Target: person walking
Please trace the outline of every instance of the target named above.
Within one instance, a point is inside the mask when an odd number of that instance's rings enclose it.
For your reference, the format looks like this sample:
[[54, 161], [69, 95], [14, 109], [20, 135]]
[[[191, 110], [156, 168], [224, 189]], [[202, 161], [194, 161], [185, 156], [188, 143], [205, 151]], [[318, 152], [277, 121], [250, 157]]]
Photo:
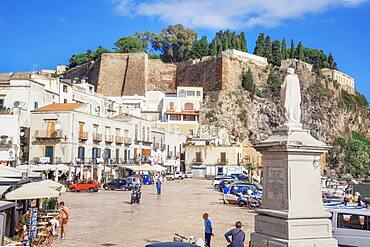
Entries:
[[62, 200], [59, 204], [60, 208], [60, 217], [61, 235], [61, 239], [65, 239], [66, 235], [66, 226], [69, 220], [69, 210], [65, 205], [63, 201]]
[[212, 227], [212, 223], [209, 217], [208, 213], [204, 213], [203, 216], [205, 231], [205, 245], [206, 247], [210, 247], [211, 245], [211, 237], [214, 236]]
[[[224, 235], [228, 243], [228, 247], [244, 247], [245, 236], [245, 232], [241, 229], [242, 225], [240, 221], [237, 221], [235, 224], [235, 228], [232, 229], [225, 233], [225, 235]], [[231, 236], [231, 240], [230, 238]]]
[[223, 203], [226, 204], [226, 198], [227, 194], [231, 193], [230, 192], [230, 183], [228, 183], [224, 186], [223, 191]]
[[162, 183], [160, 178], [158, 177], [156, 180], [156, 185], [157, 195], [160, 195], [161, 193], [161, 189]]

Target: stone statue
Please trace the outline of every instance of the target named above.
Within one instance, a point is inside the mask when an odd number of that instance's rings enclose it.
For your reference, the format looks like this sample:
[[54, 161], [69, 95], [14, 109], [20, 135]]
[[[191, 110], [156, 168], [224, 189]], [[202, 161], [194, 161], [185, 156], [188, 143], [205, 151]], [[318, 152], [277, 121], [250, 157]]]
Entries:
[[301, 115], [301, 111], [300, 107], [301, 101], [301, 97], [300, 86], [298, 76], [294, 72], [294, 68], [288, 68], [287, 71], [288, 73], [284, 81], [281, 86], [281, 96], [283, 112], [285, 120], [284, 126], [285, 126], [289, 129], [302, 129], [302, 125], [300, 121]]

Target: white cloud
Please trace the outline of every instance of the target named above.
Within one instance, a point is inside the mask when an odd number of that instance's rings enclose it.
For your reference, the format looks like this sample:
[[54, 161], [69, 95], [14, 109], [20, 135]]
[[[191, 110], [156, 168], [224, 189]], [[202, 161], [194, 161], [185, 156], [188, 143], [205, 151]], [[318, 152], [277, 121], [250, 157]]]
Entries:
[[342, 7], [354, 7], [368, 0], [161, 0], [147, 0], [143, 1], [125, 0], [112, 0], [114, 7], [118, 14], [129, 16], [141, 16], [154, 18], [170, 24], [180, 23], [192, 27], [196, 27], [212, 29], [223, 29], [228, 28], [233, 29], [246, 28], [258, 25], [269, 27], [273, 27], [279, 25], [285, 20], [301, 18], [307, 15], [320, 13], [333, 8]]

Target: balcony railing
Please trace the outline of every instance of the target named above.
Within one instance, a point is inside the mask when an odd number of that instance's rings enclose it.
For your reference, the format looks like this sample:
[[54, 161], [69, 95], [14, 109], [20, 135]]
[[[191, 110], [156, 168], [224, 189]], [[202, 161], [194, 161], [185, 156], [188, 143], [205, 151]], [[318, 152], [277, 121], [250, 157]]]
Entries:
[[88, 138], [88, 132], [79, 132], [79, 140], [84, 141], [86, 141]]
[[225, 165], [228, 164], [228, 160], [226, 159], [218, 159], [217, 162], [217, 164], [221, 165]]
[[32, 160], [36, 163], [45, 164], [61, 164], [62, 162], [62, 158], [60, 157], [36, 157]]
[[150, 140], [142, 140], [142, 144], [145, 145], [151, 145], [153, 142]]
[[160, 144], [158, 143], [153, 143], [153, 149], [158, 150], [160, 146]]
[[101, 142], [102, 140], [102, 134], [100, 134], [94, 133], [93, 136], [93, 141], [97, 142]]
[[203, 159], [193, 159], [193, 164], [198, 165], [202, 164], [203, 163]]
[[124, 144], [126, 145], [130, 145], [132, 143], [132, 139], [128, 137], [124, 137]]
[[116, 136], [115, 139], [116, 144], [123, 144], [124, 142], [124, 137], [118, 136]]
[[165, 151], [166, 149], [166, 144], [161, 144], [161, 151]]
[[112, 143], [114, 138], [113, 137], [112, 135], [105, 135], [105, 142], [108, 143]]
[[36, 139], [61, 139], [62, 137], [62, 131], [56, 131], [40, 130], [35, 130], [35, 135], [34, 135]]

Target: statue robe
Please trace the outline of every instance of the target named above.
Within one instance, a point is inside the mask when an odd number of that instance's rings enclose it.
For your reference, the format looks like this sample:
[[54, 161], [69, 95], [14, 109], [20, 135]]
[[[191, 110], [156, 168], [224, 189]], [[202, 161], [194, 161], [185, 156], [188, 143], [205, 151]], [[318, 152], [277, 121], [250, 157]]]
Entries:
[[302, 129], [302, 124], [300, 123], [301, 111], [300, 107], [301, 101], [301, 96], [299, 80], [297, 74], [288, 74], [285, 79], [281, 86], [281, 100], [285, 121], [284, 125], [290, 128], [297, 128]]

